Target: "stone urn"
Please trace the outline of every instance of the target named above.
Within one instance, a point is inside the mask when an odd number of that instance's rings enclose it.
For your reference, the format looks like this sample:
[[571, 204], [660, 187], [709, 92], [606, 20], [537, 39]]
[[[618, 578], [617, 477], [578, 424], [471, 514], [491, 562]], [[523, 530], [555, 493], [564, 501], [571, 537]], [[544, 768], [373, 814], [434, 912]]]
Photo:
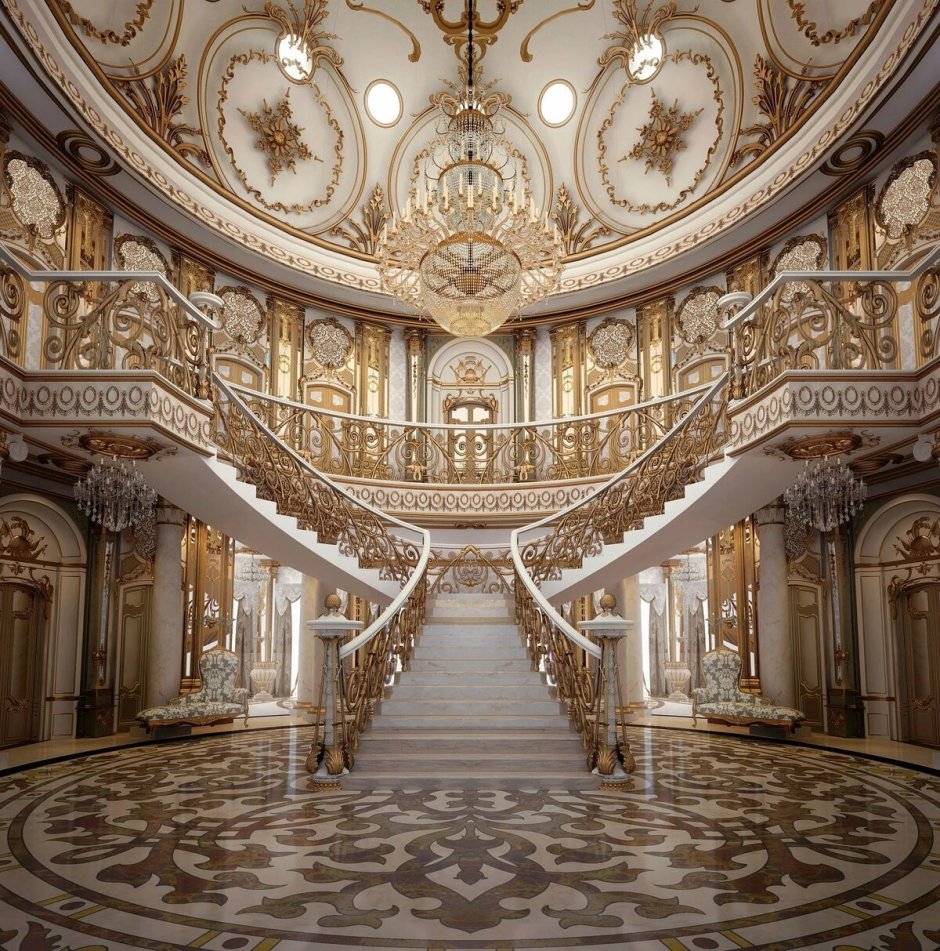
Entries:
[[663, 664], [664, 679], [670, 691], [667, 699], [674, 701], [686, 702], [690, 699], [688, 693], [691, 682], [691, 671], [687, 663], [683, 661], [670, 661]]
[[279, 665], [272, 661], [258, 661], [251, 667], [250, 678], [254, 692], [251, 699], [257, 701], [265, 701], [274, 699], [271, 691], [278, 675]]

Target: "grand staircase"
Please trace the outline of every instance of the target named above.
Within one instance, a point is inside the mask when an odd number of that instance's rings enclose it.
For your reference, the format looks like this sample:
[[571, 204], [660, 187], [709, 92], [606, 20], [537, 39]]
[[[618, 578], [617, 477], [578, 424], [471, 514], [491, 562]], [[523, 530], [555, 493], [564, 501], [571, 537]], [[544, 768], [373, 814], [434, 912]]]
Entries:
[[561, 704], [551, 697], [542, 674], [534, 670], [513, 619], [513, 599], [501, 595], [463, 594], [429, 598], [427, 618], [408, 671], [403, 672], [362, 739], [356, 755], [356, 769], [342, 780], [343, 788], [453, 787], [454, 782], [479, 788], [489, 785], [539, 787], [561, 783], [567, 788], [595, 788], [598, 780], [585, 770], [585, 751]]

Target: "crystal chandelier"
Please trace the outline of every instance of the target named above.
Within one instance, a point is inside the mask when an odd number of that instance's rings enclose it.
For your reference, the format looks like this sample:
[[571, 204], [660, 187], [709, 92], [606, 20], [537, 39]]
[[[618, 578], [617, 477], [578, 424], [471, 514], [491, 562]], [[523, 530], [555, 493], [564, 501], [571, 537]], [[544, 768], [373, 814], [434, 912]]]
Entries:
[[498, 148], [499, 132], [493, 118], [507, 98], [474, 85], [473, 60], [473, 2], [469, 3], [466, 84], [435, 98], [442, 112], [438, 131], [444, 146], [440, 152], [432, 147], [420, 181], [411, 189], [403, 213], [382, 229], [377, 249], [378, 267], [384, 290], [426, 314], [455, 336], [481, 336], [492, 332], [522, 308], [543, 298], [557, 286], [562, 268], [563, 248], [557, 226], [551, 226], [536, 208], [534, 199], [517, 179], [511, 159]]
[[808, 462], [797, 478], [795, 484], [785, 492], [784, 498], [788, 512], [799, 524], [813, 527], [822, 532], [826, 532], [849, 520], [862, 506], [868, 490], [861, 480], [855, 478], [847, 466], [838, 461], [834, 463], [825, 458], [811, 466]]
[[138, 524], [153, 514], [158, 494], [146, 483], [133, 462], [128, 466], [124, 460], [101, 458], [92, 468], [85, 477], [77, 482], [74, 488], [74, 496], [81, 510], [94, 522], [111, 531], [118, 532]]

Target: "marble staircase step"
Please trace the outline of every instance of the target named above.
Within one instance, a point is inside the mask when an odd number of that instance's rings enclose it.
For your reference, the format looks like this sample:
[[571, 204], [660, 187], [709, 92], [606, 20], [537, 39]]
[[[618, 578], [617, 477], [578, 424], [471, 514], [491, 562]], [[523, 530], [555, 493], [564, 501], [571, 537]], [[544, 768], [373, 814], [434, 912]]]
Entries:
[[450, 700], [406, 699], [394, 695], [390, 698], [382, 701], [382, 717], [411, 715], [429, 717], [433, 716], [452, 717], [498, 715], [510, 718], [517, 716], [528, 717], [543, 714], [550, 716], [558, 716], [562, 710], [559, 702], [549, 698], [544, 694], [542, 700], [535, 700], [513, 696], [497, 701], [490, 699], [469, 700], [465, 699]]
[[492, 643], [486, 642], [475, 644], [467, 642], [437, 640], [432, 642], [419, 643], [414, 652], [414, 658], [429, 659], [461, 658], [466, 659], [478, 658], [482, 660], [504, 659], [511, 660], [527, 659], [528, 655], [523, 645], [517, 641], [502, 645], [497, 642]]
[[483, 635], [489, 635], [514, 638], [521, 642], [517, 627], [514, 623], [508, 622], [495, 623], [491, 621], [478, 621], [471, 623], [427, 622], [422, 626], [421, 639], [429, 637], [466, 638]]
[[[540, 714], [508, 715], [496, 712], [487, 714], [482, 713], [445, 715], [441, 714], [429, 715], [404, 714], [400, 715], [387, 711], [387, 701], [383, 701], [383, 713], [374, 719], [371, 729], [373, 734], [402, 732], [414, 730], [437, 730], [461, 733], [466, 729], [481, 728], [492, 731], [499, 731], [517, 729], [539, 729], [543, 726], [551, 724], [562, 717], [560, 705], [555, 705], [553, 712]], [[455, 741], [459, 741], [459, 737], [454, 737]]]
[[583, 767], [579, 769], [555, 770], [550, 761], [542, 764], [538, 772], [487, 769], [484, 773], [472, 774], [462, 770], [448, 770], [433, 768], [426, 770], [390, 770], [386, 772], [366, 769], [357, 770], [342, 779], [342, 789], [371, 791], [384, 789], [501, 790], [512, 789], [535, 790], [585, 790], [598, 788], [598, 779]]
[[[461, 703], [465, 700], [475, 700], [491, 702], [501, 702], [507, 697], [507, 685], [493, 685], [485, 682], [470, 684], [459, 683], [413, 684], [410, 678], [394, 688], [394, 699], [407, 699], [411, 701], [440, 700], [450, 700]], [[511, 684], [511, 695], [515, 700], [536, 701], [544, 701], [548, 696], [546, 685], [533, 673], [529, 679]]]
[[485, 675], [490, 671], [516, 671], [531, 670], [531, 662], [528, 657], [520, 658], [488, 657], [443, 656], [417, 653], [410, 664], [410, 672], [429, 671], [450, 671], [467, 673], [471, 683], [480, 679], [477, 675]]
[[[534, 752], [545, 753], [551, 751], [557, 753], [572, 751], [580, 753], [582, 746], [581, 738], [567, 720], [560, 720], [556, 723], [539, 729], [506, 729], [496, 735], [491, 731], [470, 728], [459, 733], [460, 753], [473, 753], [490, 752], [516, 756]], [[410, 753], [454, 753], [457, 734], [436, 730], [423, 731], [414, 730], [396, 741], [394, 751], [403, 755]], [[370, 728], [360, 739], [360, 751], [375, 750], [382, 755], [389, 750], [388, 737], [384, 735], [374, 736]]]
[[495, 618], [512, 620], [514, 613], [513, 609], [501, 604], [479, 604], [468, 602], [467, 603], [445, 604], [436, 603], [429, 606], [426, 610], [426, 619], [466, 619]]
[[[400, 675], [400, 680], [392, 689], [396, 691], [408, 685], [420, 686], [447, 687], [485, 685], [496, 687], [502, 691], [518, 685], [526, 686], [536, 682], [542, 683], [541, 676], [531, 669], [531, 665], [503, 670], [480, 667], [477, 669], [465, 667], [458, 671], [452, 670], [445, 665], [439, 669], [414, 667]], [[543, 684], [542, 688], [547, 695], [547, 687]]]

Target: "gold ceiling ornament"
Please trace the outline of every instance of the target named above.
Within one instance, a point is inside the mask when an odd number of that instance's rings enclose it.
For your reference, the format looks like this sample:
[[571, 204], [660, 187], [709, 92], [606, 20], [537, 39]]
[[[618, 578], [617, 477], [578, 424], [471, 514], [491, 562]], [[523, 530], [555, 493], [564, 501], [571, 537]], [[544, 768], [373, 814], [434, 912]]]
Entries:
[[366, 7], [363, 2], [355, 2], [355, 0], [346, 0], [346, 4], [349, 9], [354, 11], [372, 14], [386, 20], [400, 29], [410, 39], [412, 46], [412, 50], [408, 57], [409, 61], [414, 62], [419, 62], [421, 55], [421, 46], [415, 34], [400, 21], [387, 13], [381, 10], [370, 7]]
[[664, 175], [667, 187], [671, 185], [671, 175], [675, 153], [687, 148], [681, 134], [688, 130], [694, 120], [704, 109], [701, 108], [691, 113], [680, 112], [677, 98], [669, 108], [656, 96], [655, 90], [651, 90], [652, 96], [648, 122], [638, 129], [641, 137], [633, 146], [630, 152], [619, 160], [645, 160], [645, 174], [655, 167]]
[[849, 453], [862, 446], [862, 437], [856, 433], [846, 431], [842, 432], [832, 432], [820, 435], [813, 435], [797, 438], [786, 443], [779, 448], [790, 457], [797, 459], [822, 459]]
[[155, 0], [137, 0], [135, 7], [135, 18], [125, 22], [121, 34], [110, 28], [99, 28], [90, 20], [79, 15], [68, 0], [58, 0], [58, 4], [72, 26], [80, 28], [86, 37], [93, 37], [104, 43], [126, 47], [134, 39], [150, 17], [150, 13]]
[[311, 349], [312, 358], [331, 375], [339, 368], [345, 365], [354, 345], [354, 339], [347, 329], [334, 318], [330, 317], [314, 321], [308, 325], [305, 334], [307, 342]]
[[448, 20], [444, 13], [445, 5], [444, 0], [418, 0], [419, 5], [425, 13], [431, 15], [435, 25], [444, 35], [445, 43], [453, 47], [459, 60], [462, 64], [468, 55], [464, 52], [468, 46], [474, 47], [474, 57], [478, 60], [482, 59], [488, 47], [495, 43], [500, 32], [514, 13], [522, 6], [524, 0], [497, 0], [495, 16], [490, 20], [483, 20], [475, 8], [474, 0], [464, 0], [463, 12], [458, 19]]
[[638, 9], [636, 0], [613, 0], [613, 15], [624, 28], [603, 38], [616, 41], [598, 58], [598, 65], [604, 68], [617, 61], [635, 83], [649, 82], [659, 73], [666, 58], [666, 45], [662, 33], [662, 27], [677, 14], [677, 7], [675, 2], [665, 3], [653, 10], [655, 0], [649, 0], [641, 13]]
[[275, 55], [279, 67], [286, 78], [295, 83], [306, 83], [311, 79], [322, 61], [326, 61], [338, 70], [344, 59], [324, 41], [338, 39], [336, 34], [323, 31], [319, 28], [329, 14], [328, 0], [305, 0], [302, 9], [291, 0], [266, 0], [262, 11], [250, 11], [250, 15], [262, 16], [271, 20], [279, 26], [280, 32], [275, 44]]
[[38, 159], [11, 150], [5, 153], [3, 160], [3, 176], [6, 189], [10, 195], [12, 211], [17, 220], [26, 230], [31, 244], [37, 237], [44, 241], [50, 241], [65, 223], [66, 207], [61, 193], [47, 166]]
[[[132, 271], [156, 271], [168, 278], [170, 271], [169, 263], [163, 253], [152, 239], [144, 235], [121, 234], [114, 241], [114, 252], [121, 270]], [[161, 291], [153, 281], [135, 281], [129, 288], [128, 293], [133, 296], [145, 299], [150, 303], [155, 304], [161, 301]]]
[[529, 45], [535, 34], [552, 22], [568, 14], [586, 11], [592, 9], [595, 4], [596, 0], [580, 0], [575, 6], [568, 7], [550, 15], [541, 21], [527, 33], [520, 45], [520, 58], [527, 63], [532, 62], [533, 56], [529, 49]]
[[721, 321], [717, 302], [726, 292], [717, 286], [700, 286], [693, 289], [685, 298], [676, 311], [676, 325], [683, 340], [693, 346], [699, 346], [709, 340], [718, 328]]
[[323, 162], [320, 157], [315, 155], [301, 138], [304, 129], [294, 122], [290, 102], [290, 88], [272, 108], [263, 98], [261, 112], [253, 113], [240, 108], [238, 110], [259, 137], [256, 143], [256, 149], [265, 153], [269, 170], [271, 174], [271, 185], [274, 185], [276, 176], [286, 169], [296, 174], [296, 162], [310, 159]]
[[[150, 438], [104, 431], [90, 431], [77, 436], [77, 445], [89, 452], [106, 455], [114, 458], [137, 459], [148, 459], [170, 447], [165, 447]], [[73, 444], [64, 440], [63, 445]]]
[[329, 234], [342, 238], [355, 250], [365, 254], [375, 255], [381, 230], [386, 224], [390, 217], [383, 189], [380, 184], [376, 184], [367, 204], [363, 205], [360, 210], [361, 223], [349, 218], [332, 228]]
[[473, 1], [468, 0], [467, 67], [461, 74], [464, 84], [457, 95], [446, 92], [431, 98], [440, 110], [438, 130], [442, 148], [428, 150], [430, 155], [407, 197], [404, 213], [382, 228], [377, 251], [379, 273], [385, 291], [428, 315], [454, 336], [483, 336], [494, 331], [523, 308], [545, 297], [557, 286], [563, 266], [563, 246], [559, 230], [542, 215], [521, 179], [510, 151], [498, 148], [503, 135], [493, 119], [508, 98], [474, 82]]
[[894, 166], [875, 203], [875, 221], [889, 239], [896, 241], [903, 238], [909, 246], [918, 227], [928, 215], [935, 195], [938, 180], [937, 157], [931, 152], [925, 151], [904, 159]]
[[750, 161], [757, 158], [794, 126], [827, 80], [815, 80], [808, 77], [796, 78], [790, 76], [758, 53], [755, 58], [754, 76], [757, 93], [751, 100], [765, 119], [739, 131], [739, 137], [757, 136], [757, 140], [737, 148], [731, 157], [731, 166], [737, 165], [746, 159]]
[[574, 204], [567, 187], [563, 182], [558, 189], [551, 217], [559, 230], [565, 254], [572, 255], [590, 249], [596, 240], [611, 233], [610, 229], [605, 225], [596, 221], [593, 217], [588, 217], [583, 223], [579, 222], [581, 211], [580, 206]]
[[217, 292], [224, 302], [220, 317], [222, 329], [239, 348], [244, 348], [256, 342], [265, 330], [265, 310], [248, 287], [238, 285], [220, 288]]
[[[827, 251], [827, 240], [821, 235], [814, 234], [803, 236], [797, 236], [787, 241], [772, 263], [770, 271], [771, 280], [784, 271], [817, 271], [824, 265]], [[797, 301], [810, 292], [810, 285], [804, 281], [788, 281], [780, 292], [780, 301], [786, 303]]]
[[190, 100], [183, 92], [186, 87], [188, 70], [185, 55], [181, 54], [176, 60], [170, 60], [159, 72], [142, 76], [137, 66], [133, 66], [133, 75], [129, 77], [112, 77], [112, 81], [129, 101], [134, 111], [147, 127], [181, 157], [189, 161], [195, 160], [207, 168], [211, 165], [208, 153], [204, 145], [190, 142], [189, 138], [196, 138], [203, 144], [204, 138], [201, 128], [189, 125], [181, 119], [181, 112]]
[[624, 320], [607, 317], [589, 335], [587, 343], [596, 364], [607, 371], [609, 375], [634, 354], [632, 350], [635, 340], [635, 331], [632, 325]]
[[903, 560], [924, 563], [935, 558], [940, 558], [940, 519], [934, 520], [926, 516], [921, 516], [915, 519], [905, 534], [906, 538], [899, 535], [895, 541], [894, 548], [896, 552]]
[[850, 20], [843, 28], [836, 30], [830, 29], [820, 34], [818, 24], [807, 18], [806, 3], [799, 0], [787, 0], [793, 18], [797, 26], [810, 41], [813, 46], [834, 45], [844, 39], [856, 36], [860, 28], [867, 27], [881, 8], [885, 5], [886, 0], [872, 0], [866, 10], [860, 15]]

